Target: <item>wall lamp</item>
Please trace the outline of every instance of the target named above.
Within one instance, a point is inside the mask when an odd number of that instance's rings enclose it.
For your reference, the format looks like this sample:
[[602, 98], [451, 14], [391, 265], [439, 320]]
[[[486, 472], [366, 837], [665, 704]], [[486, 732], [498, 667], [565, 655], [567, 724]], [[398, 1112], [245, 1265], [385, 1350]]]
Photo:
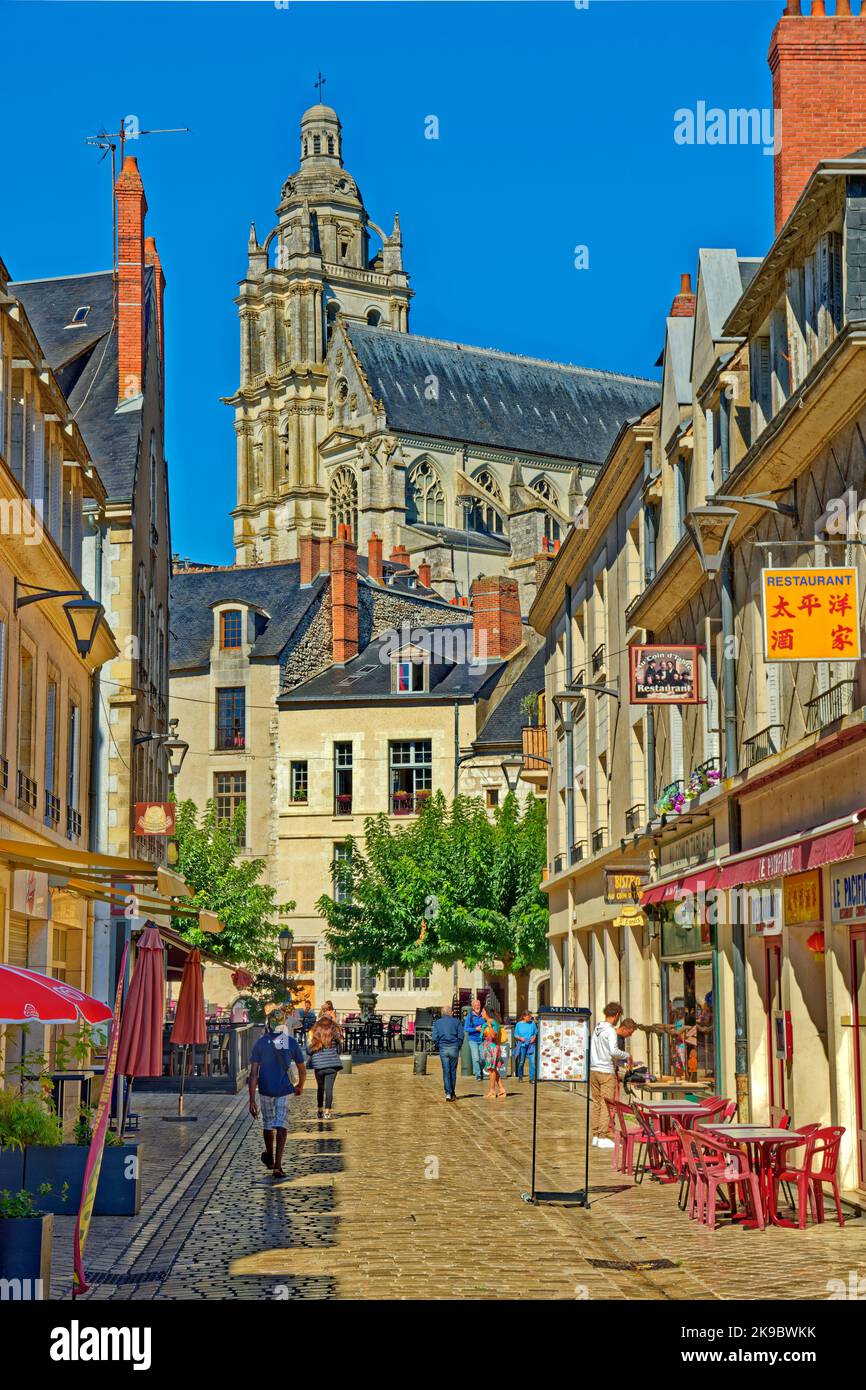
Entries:
[[166, 751], [169, 761], [169, 770], [172, 778], [176, 778], [180, 773], [185, 757], [189, 750], [189, 743], [177, 737], [177, 718], [168, 722], [172, 733], [168, 735], [151, 732], [138, 732], [133, 735], [133, 746], [137, 747], [149, 742], [155, 742]]
[[[63, 606], [75, 641], [77, 652], [85, 658], [91, 651], [104, 610], [103, 605], [92, 599], [84, 589], [59, 591], [24, 583], [16, 577], [14, 584], [14, 609], [16, 613], [25, 606], [55, 598], [64, 598], [68, 600]], [[19, 589], [35, 590], [19, 598]]]
[[602, 683], [592, 683], [580, 682], [580, 684], [568, 689], [555, 693], [552, 698], [556, 720], [567, 734], [571, 732], [574, 726], [574, 717], [573, 712], [568, 718], [563, 712], [563, 705], [573, 705], [584, 696], [585, 692], [590, 691], [597, 694], [610, 696], [619, 702], [621, 698], [619, 691], [613, 687]]
[[750, 506], [793, 518], [796, 527], [798, 517], [795, 483], [792, 487], [793, 503], [778, 502], [771, 494], [747, 494], [743, 495], [717, 494], [709, 497], [706, 504], [692, 509], [685, 517], [685, 526], [696, 550], [704, 573], [714, 578], [718, 577], [732, 536], [734, 525], [743, 506]]

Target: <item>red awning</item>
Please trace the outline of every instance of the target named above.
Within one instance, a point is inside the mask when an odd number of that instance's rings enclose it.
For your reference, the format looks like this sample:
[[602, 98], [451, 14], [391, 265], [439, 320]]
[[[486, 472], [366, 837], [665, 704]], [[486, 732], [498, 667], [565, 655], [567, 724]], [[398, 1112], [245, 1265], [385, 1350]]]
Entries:
[[723, 865], [719, 875], [718, 886], [723, 889], [766, 881], [816, 868], [850, 857], [854, 849], [855, 824], [852, 823], [822, 834], [817, 834], [780, 847], [765, 850]]
[[640, 901], [642, 906], [681, 899], [686, 896], [708, 891], [716, 887], [719, 873], [717, 866], [709, 865], [684, 877], [653, 884], [641, 892]]

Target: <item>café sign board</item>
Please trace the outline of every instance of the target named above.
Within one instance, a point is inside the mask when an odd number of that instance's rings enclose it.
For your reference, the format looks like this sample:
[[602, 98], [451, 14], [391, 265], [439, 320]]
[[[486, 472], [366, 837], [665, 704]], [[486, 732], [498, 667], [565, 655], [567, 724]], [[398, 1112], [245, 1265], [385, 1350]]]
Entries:
[[605, 894], [604, 899], [606, 904], [632, 904], [638, 902], [640, 889], [648, 883], [648, 872], [644, 870], [632, 869], [625, 869], [619, 870], [605, 869]]
[[831, 870], [830, 881], [831, 919], [833, 923], [866, 922], [866, 856], [835, 867]]
[[715, 826], [712, 822], [708, 825], [681, 837], [670, 843], [659, 846], [659, 865], [667, 870], [701, 864], [713, 858], [715, 850]]

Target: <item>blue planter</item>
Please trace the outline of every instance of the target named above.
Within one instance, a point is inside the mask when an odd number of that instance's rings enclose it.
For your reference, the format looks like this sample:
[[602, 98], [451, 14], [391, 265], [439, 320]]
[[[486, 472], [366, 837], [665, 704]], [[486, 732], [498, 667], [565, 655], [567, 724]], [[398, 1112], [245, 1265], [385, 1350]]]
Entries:
[[50, 1297], [53, 1215], [28, 1218], [0, 1218], [0, 1280], [14, 1282], [14, 1291], [9, 1296], [23, 1300], [46, 1300]]
[[14, 1194], [24, 1188], [24, 1165], [25, 1153], [24, 1149], [0, 1149], [0, 1190], [8, 1190]]
[[[51, 1193], [39, 1197], [40, 1207], [48, 1213], [76, 1215], [80, 1204], [85, 1169], [89, 1146], [64, 1144], [55, 1147], [29, 1146], [25, 1149], [24, 1185], [36, 1194], [41, 1184], [50, 1183]], [[141, 1180], [140, 1175], [139, 1146], [138, 1141], [104, 1148], [94, 1208], [94, 1215], [135, 1215], [139, 1212]], [[62, 1200], [63, 1184], [68, 1184], [67, 1201]]]

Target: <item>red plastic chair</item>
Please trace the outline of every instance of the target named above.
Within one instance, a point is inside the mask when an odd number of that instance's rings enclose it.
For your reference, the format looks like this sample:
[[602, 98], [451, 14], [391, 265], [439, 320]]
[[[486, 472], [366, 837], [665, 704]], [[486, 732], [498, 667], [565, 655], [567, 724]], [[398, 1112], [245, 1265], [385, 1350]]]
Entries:
[[[774, 1186], [774, 1204], [778, 1205], [778, 1189], [780, 1184], [784, 1189], [789, 1206], [797, 1211], [799, 1229], [805, 1229], [807, 1205], [815, 1220], [817, 1219], [814, 1192], [809, 1183], [812, 1147], [815, 1134], [821, 1129], [817, 1123], [800, 1127], [790, 1143], [785, 1143], [775, 1152], [772, 1179]], [[805, 1145], [801, 1165], [789, 1160], [789, 1155]], [[797, 1199], [795, 1204], [792, 1187], [797, 1188]]]
[[839, 1125], [817, 1129], [811, 1137], [812, 1143], [809, 1170], [809, 1179], [814, 1195], [818, 1221], [824, 1223], [824, 1196], [823, 1187], [825, 1183], [830, 1184], [834, 1198], [838, 1222], [840, 1227], [844, 1226], [837, 1176], [837, 1168], [841, 1139], [846, 1130]]
[[766, 1229], [758, 1175], [752, 1169], [748, 1158], [744, 1152], [733, 1145], [706, 1135], [691, 1136], [699, 1155], [695, 1159], [700, 1179], [698, 1190], [698, 1220], [706, 1223], [710, 1229], [715, 1229], [718, 1187], [727, 1185], [732, 1215], [735, 1210], [735, 1189], [741, 1185], [745, 1195], [750, 1197], [755, 1219], [759, 1229]]
[[671, 1182], [676, 1181], [681, 1172], [683, 1160], [681, 1144], [675, 1132], [664, 1132], [657, 1117], [632, 1100], [630, 1110], [641, 1130], [641, 1135], [636, 1147], [633, 1170], [635, 1182], [640, 1184], [648, 1168], [653, 1177]]
[[612, 1113], [615, 1132], [614, 1166], [620, 1171], [627, 1174], [633, 1172], [635, 1150], [644, 1140], [643, 1130], [637, 1125], [629, 1125], [628, 1120], [633, 1117], [631, 1109], [627, 1104], [618, 1101], [608, 1102], [609, 1109]]

